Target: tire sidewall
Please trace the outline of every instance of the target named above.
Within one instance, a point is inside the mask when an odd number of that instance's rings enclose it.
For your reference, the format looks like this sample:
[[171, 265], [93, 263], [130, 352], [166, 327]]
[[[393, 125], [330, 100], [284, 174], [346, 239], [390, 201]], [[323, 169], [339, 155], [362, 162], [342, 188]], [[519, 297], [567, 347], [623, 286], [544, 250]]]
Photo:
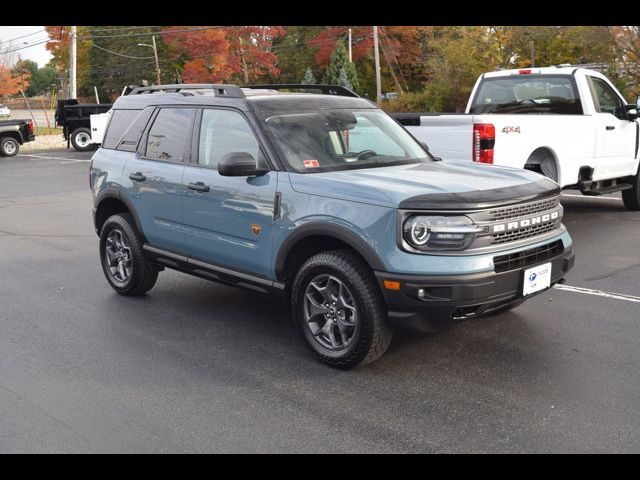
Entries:
[[91, 139], [91, 133], [89, 129], [85, 127], [81, 127], [74, 130], [71, 135], [71, 142], [74, 148], [78, 151], [88, 151], [93, 149], [93, 145], [90, 141], [85, 148], [77, 144], [76, 137], [82, 133], [86, 133]]
[[[19, 142], [17, 141], [13, 138], [9, 137], [5, 137], [0, 140], [0, 153], [5, 157], [11, 157], [17, 155], [18, 152], [20, 147]], [[11, 153], [6, 152], [6, 145], [8, 144], [12, 144], [15, 146], [15, 150]]]
[[119, 229], [127, 238], [130, 247], [133, 251], [134, 246], [132, 242], [136, 241], [131, 236], [127, 228], [125, 227], [126, 221], [122, 216], [113, 216], [106, 221], [101, 231], [100, 239], [99, 243], [100, 247], [100, 259], [102, 268], [105, 276], [110, 284], [115, 290], [125, 292], [130, 288], [134, 277], [137, 273], [138, 265], [136, 265], [135, 258], [132, 251], [131, 255], [132, 257], [132, 272], [126, 282], [119, 282], [113, 278], [106, 264], [106, 254], [105, 250], [106, 246], [106, 241], [110, 232], [115, 229]]
[[[349, 359], [349, 363], [356, 365], [365, 358], [372, 339], [373, 326], [370, 317], [371, 313], [362, 298], [361, 294], [347, 274], [335, 265], [317, 262], [309, 266], [303, 266], [295, 281], [291, 299], [294, 318], [307, 345], [314, 353], [324, 359], [336, 360]], [[350, 291], [354, 299], [358, 313], [358, 323], [351, 342], [346, 348], [339, 350], [331, 350], [323, 346], [314, 339], [304, 317], [304, 296], [308, 285], [311, 280], [320, 274], [328, 274], [338, 277]]]

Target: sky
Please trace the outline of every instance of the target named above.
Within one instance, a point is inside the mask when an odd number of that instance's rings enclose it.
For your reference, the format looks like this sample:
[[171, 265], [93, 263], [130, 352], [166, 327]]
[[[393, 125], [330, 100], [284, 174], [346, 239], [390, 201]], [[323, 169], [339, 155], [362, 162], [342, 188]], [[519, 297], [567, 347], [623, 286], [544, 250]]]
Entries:
[[52, 57], [45, 47], [45, 43], [40, 43], [47, 39], [47, 36], [43, 26], [0, 26], [0, 51], [13, 50], [20, 48], [15, 54], [19, 54], [22, 59], [28, 59], [37, 62], [39, 67], [43, 67]]

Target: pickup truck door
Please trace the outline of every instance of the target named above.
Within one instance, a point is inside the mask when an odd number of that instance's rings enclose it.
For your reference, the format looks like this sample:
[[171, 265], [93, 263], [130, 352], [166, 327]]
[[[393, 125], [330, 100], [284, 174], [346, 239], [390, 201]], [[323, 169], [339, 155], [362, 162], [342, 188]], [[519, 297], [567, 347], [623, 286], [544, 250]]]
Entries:
[[622, 177], [635, 174], [637, 169], [637, 162], [635, 158], [635, 150], [637, 130], [636, 122], [614, 116], [616, 109], [625, 105], [624, 101], [609, 84], [606, 80], [593, 76], [587, 76], [595, 108], [595, 124], [596, 148], [595, 155], [596, 161], [593, 176], [594, 180]]
[[235, 270], [267, 278], [271, 276], [273, 219], [277, 178], [277, 172], [272, 171], [262, 176], [221, 176], [217, 168], [219, 159], [227, 153], [236, 152], [250, 153], [256, 159], [263, 158], [257, 137], [247, 118], [238, 110], [227, 108], [205, 108], [200, 111], [194, 132], [191, 162], [186, 166], [183, 181], [183, 211], [187, 244], [191, 258]]

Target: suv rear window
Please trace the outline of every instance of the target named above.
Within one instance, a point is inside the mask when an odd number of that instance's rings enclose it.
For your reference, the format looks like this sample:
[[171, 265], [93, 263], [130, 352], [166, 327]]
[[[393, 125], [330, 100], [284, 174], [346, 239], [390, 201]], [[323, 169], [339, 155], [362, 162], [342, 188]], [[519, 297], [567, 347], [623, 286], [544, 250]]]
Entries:
[[184, 158], [186, 145], [195, 110], [188, 108], [162, 108], [158, 113], [150, 130], [148, 135], [145, 155], [147, 158], [175, 162], [181, 162]]
[[528, 113], [582, 114], [582, 106], [572, 78], [568, 76], [536, 75], [513, 75], [515, 76], [488, 78], [484, 79], [478, 89], [470, 113], [482, 114], [489, 113], [519, 114]]
[[103, 140], [102, 148], [115, 149], [124, 133], [129, 127], [141, 111], [139, 110], [112, 110], [111, 119]]

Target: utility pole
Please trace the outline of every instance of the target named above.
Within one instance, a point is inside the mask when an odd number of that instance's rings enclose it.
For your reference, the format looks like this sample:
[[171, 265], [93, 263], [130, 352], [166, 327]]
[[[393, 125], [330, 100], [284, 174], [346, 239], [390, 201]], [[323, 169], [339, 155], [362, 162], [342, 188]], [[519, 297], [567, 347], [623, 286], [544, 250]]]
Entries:
[[69, 99], [76, 99], [77, 97], [76, 81], [77, 59], [76, 37], [77, 37], [77, 26], [71, 26], [70, 39], [70, 72], [69, 95]]
[[532, 40], [530, 41], [531, 55], [531, 67], [534, 67], [535, 65], [534, 55], [535, 55], [534, 41]]
[[352, 30], [350, 27], [348, 30], [348, 54], [349, 62], [352, 63]]
[[148, 47], [153, 48], [156, 66], [156, 70], [157, 82], [158, 85], [161, 85], [161, 80], [159, 63], [155, 38], [155, 36], [156, 35], [152, 36], [152, 45], [141, 43], [136, 44], [139, 46], [144, 46]]
[[373, 26], [374, 48], [375, 69], [376, 77], [376, 103], [380, 104], [382, 97], [381, 91], [380, 60], [379, 55], [378, 34], [378, 30], [377, 26]]
[[155, 59], [156, 65], [157, 82], [159, 86], [161, 83], [161, 79], [159, 63], [156, 43], [155, 36], [156, 35], [152, 36], [152, 41]]

